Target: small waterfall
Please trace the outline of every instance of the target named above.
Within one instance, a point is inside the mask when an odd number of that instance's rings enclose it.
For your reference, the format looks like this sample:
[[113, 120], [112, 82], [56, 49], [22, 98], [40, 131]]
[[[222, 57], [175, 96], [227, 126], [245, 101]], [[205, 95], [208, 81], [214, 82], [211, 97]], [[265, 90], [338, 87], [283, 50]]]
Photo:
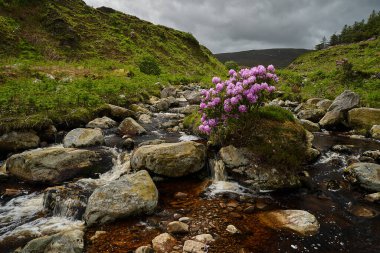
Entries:
[[207, 188], [206, 194], [210, 197], [214, 197], [220, 194], [227, 193], [231, 193], [241, 195], [253, 194], [251, 190], [242, 186], [236, 182], [231, 181], [227, 181], [228, 179], [228, 175], [224, 163], [221, 159], [215, 158], [213, 159], [209, 159], [209, 165], [211, 172], [211, 176], [214, 182]]
[[209, 164], [211, 171], [213, 182], [224, 181], [228, 180], [227, 179], [227, 174], [225, 168], [224, 162], [222, 160], [218, 159], [210, 159], [209, 162]]
[[43, 193], [34, 193], [17, 197], [11, 200], [4, 205], [0, 207], [0, 245], [8, 241], [30, 240], [37, 237], [83, 227], [85, 223], [81, 220], [86, 207], [88, 199], [95, 189], [112, 181], [129, 172], [130, 170], [129, 154], [120, 152], [117, 148], [110, 148], [113, 158], [113, 166], [111, 170], [100, 175], [98, 179], [85, 178], [65, 185], [47, 188]]
[[111, 170], [100, 175], [98, 179], [85, 178], [77, 181], [77, 182], [68, 184], [63, 187], [54, 187], [46, 189], [44, 196], [44, 207], [52, 216], [63, 217], [74, 220], [80, 220], [85, 211], [88, 199], [94, 190], [99, 187], [117, 179], [121, 177], [121, 176], [130, 172], [130, 167], [129, 154], [120, 152], [117, 148], [109, 148], [113, 156], [113, 166]]

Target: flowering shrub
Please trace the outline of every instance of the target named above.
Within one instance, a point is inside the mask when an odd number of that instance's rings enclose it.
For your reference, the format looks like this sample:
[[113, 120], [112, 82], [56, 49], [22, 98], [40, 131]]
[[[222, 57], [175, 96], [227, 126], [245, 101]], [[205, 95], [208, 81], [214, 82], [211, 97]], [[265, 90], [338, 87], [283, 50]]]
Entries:
[[200, 111], [202, 115], [201, 122], [202, 122], [199, 128], [200, 131], [209, 135], [213, 129], [227, 125], [229, 120], [238, 119], [243, 115], [258, 108], [266, 95], [273, 92], [276, 88], [270, 85], [278, 81], [274, 66], [270, 65], [266, 68], [261, 65], [248, 69], [243, 69], [238, 72], [231, 69], [229, 72], [230, 79], [223, 81], [218, 77], [214, 77], [212, 81], [215, 87], [208, 90], [202, 90], [202, 100], [200, 104]]

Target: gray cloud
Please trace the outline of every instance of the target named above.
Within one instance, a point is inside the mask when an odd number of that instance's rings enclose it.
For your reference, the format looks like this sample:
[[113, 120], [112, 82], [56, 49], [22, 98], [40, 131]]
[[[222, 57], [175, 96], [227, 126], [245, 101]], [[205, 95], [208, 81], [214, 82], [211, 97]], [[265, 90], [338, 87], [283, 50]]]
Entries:
[[374, 0], [254, 0], [193, 0], [189, 1], [157, 0], [85, 0], [86, 3], [94, 7], [107, 6], [155, 23], [192, 33], [199, 41], [215, 53], [248, 50], [255, 49], [288, 47], [293, 48], [312, 48], [320, 41], [323, 36], [329, 37], [332, 33], [339, 32], [343, 26], [368, 17], [371, 11], [380, 9], [380, 0]]

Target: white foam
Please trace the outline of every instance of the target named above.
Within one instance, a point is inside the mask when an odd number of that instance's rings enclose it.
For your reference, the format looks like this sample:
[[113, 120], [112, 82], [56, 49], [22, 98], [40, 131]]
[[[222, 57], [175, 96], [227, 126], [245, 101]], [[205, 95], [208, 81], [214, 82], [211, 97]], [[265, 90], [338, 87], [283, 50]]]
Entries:
[[209, 197], [214, 197], [218, 195], [218, 194], [227, 193], [232, 193], [240, 195], [250, 195], [251, 190], [240, 185], [236, 182], [226, 181], [217, 181], [208, 187], [207, 192]]
[[0, 233], [5, 232], [7, 228], [5, 227], [14, 224], [19, 224], [31, 219], [37, 215], [38, 213], [42, 211], [43, 207], [43, 194], [37, 193], [33, 193], [33, 194], [17, 197], [11, 200], [4, 205], [0, 207]]
[[202, 139], [200, 137], [192, 135], [188, 135], [185, 133], [184, 132], [180, 132], [181, 136], [179, 139], [180, 142], [190, 141], [194, 141]]
[[43, 236], [50, 235], [58, 233], [72, 230], [77, 229], [84, 229], [84, 221], [76, 221], [61, 217], [49, 217], [47, 218], [40, 218], [24, 224], [0, 236], [0, 242], [11, 241], [17, 239], [24, 239], [22, 238], [31, 239]]

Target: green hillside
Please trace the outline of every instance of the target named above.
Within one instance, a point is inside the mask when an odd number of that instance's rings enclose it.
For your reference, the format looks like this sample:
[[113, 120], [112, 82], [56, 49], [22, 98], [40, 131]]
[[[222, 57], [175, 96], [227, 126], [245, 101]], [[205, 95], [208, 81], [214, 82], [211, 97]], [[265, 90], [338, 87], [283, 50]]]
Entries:
[[324, 97], [332, 99], [339, 94], [345, 89], [350, 89], [358, 92], [361, 96], [363, 106], [380, 107], [380, 38], [355, 43], [342, 45], [332, 46], [322, 50], [309, 52], [296, 59], [288, 68], [279, 71], [283, 90], [287, 91], [290, 96], [298, 95], [305, 99], [311, 97]]
[[88, 6], [81, 0], [62, 0], [58, 1], [42, 0], [0, 0], [0, 130], [26, 127], [50, 120], [58, 120], [56, 115], [68, 121], [81, 115], [89, 115], [107, 102], [122, 105], [144, 99], [150, 94], [158, 93], [159, 88], [158, 81], [163, 85], [170, 83], [176, 84], [207, 80], [213, 75], [226, 72], [224, 66], [190, 34], [141, 20], [106, 7], [95, 9]]

